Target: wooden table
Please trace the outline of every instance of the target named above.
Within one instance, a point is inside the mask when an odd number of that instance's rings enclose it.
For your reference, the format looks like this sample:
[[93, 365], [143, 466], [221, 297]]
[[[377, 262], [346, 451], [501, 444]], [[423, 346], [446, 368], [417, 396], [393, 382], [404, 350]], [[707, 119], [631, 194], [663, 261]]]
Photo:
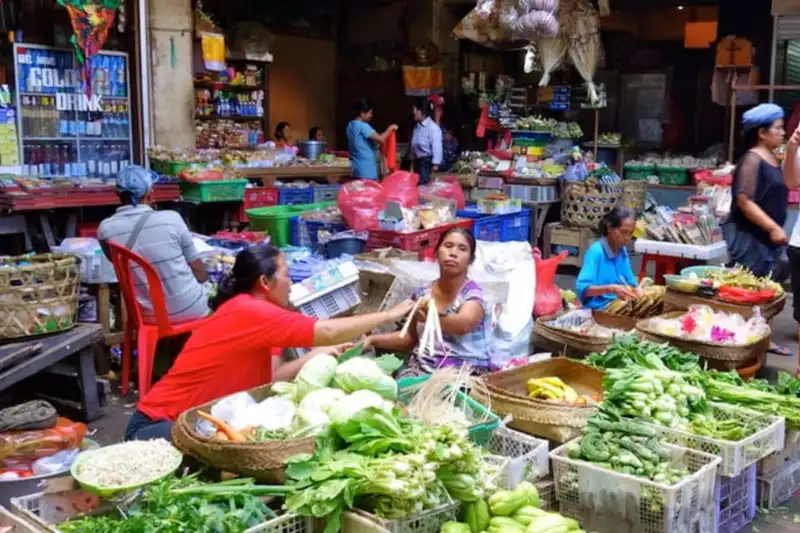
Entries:
[[[0, 346], [0, 393], [24, 380], [52, 366], [73, 356], [77, 356], [77, 371], [81, 393], [81, 414], [85, 422], [90, 422], [99, 418], [104, 414], [99, 402], [94, 361], [94, 346], [104, 340], [103, 329], [99, 324], [80, 324], [70, 330], [62, 333], [38, 337], [32, 339]], [[14, 358], [10, 367], [2, 368], [2, 362]]]
[[522, 202], [524, 206], [531, 209], [530, 240], [532, 246], [537, 247], [542, 235], [544, 227], [544, 222], [547, 218], [551, 206], [560, 203], [559, 201], [555, 201], [551, 202]]

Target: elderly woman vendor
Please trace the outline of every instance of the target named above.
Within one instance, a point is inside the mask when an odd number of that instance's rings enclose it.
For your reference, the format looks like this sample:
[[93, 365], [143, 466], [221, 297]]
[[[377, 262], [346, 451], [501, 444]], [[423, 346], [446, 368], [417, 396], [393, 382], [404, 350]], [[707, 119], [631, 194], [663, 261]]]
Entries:
[[626, 246], [630, 242], [635, 226], [634, 213], [627, 208], [615, 207], [602, 220], [600, 224], [601, 238], [589, 247], [584, 256], [584, 261], [576, 283], [576, 290], [582, 306], [592, 309], [602, 309], [617, 298], [625, 300], [635, 298], [639, 293], [636, 279], [633, 274]]
[[493, 371], [493, 336], [491, 315], [479, 284], [468, 278], [468, 268], [475, 258], [476, 242], [471, 232], [462, 228], [453, 228], [443, 234], [436, 248], [436, 257], [440, 270], [440, 278], [429, 286], [423, 287], [415, 292], [413, 299], [427, 301], [432, 299], [438, 311], [443, 343], [433, 339], [434, 350], [420, 346], [420, 339], [424, 337], [428, 306], [421, 305], [412, 320], [408, 334], [401, 332], [369, 336], [364, 345], [388, 351], [413, 353], [404, 368], [399, 371], [397, 378], [418, 376], [431, 373], [441, 366], [458, 366], [469, 362], [474, 373], [479, 374]]

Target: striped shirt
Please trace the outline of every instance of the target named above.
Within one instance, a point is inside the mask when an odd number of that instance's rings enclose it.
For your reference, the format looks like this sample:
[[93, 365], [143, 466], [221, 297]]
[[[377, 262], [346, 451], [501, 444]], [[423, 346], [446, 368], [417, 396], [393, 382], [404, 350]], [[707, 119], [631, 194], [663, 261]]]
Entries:
[[[197, 280], [189, 264], [199, 257], [191, 233], [180, 215], [174, 211], [167, 210], [155, 212], [147, 219], [133, 247], [134, 251], [150, 262], [158, 273], [165, 293], [167, 308], [171, 322], [175, 323], [198, 319], [208, 314], [208, 294], [204, 288]], [[153, 210], [148, 205], [119, 207], [114, 215], [102, 221], [98, 229], [98, 240], [109, 241], [125, 246], [139, 218], [145, 213]], [[133, 270], [136, 281], [137, 296], [147, 322], [152, 322], [154, 318], [145, 275], [135, 264]]]
[[427, 116], [424, 120], [416, 125], [412, 135], [411, 146], [415, 159], [432, 158], [432, 164], [436, 166], [443, 164], [443, 149], [442, 132], [440, 128], [433, 119]]

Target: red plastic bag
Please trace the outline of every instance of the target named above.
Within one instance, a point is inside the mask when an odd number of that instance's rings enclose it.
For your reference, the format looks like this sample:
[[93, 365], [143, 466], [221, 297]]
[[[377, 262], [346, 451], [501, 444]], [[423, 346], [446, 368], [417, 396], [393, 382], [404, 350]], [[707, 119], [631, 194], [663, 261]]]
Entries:
[[383, 202], [380, 207], [383, 208], [386, 202], [392, 201], [398, 203], [404, 207], [410, 208], [419, 205], [420, 201], [419, 191], [417, 187], [418, 183], [418, 175], [405, 171], [396, 171], [384, 178], [382, 182], [383, 190]]
[[457, 204], [457, 209], [463, 209], [466, 204], [465, 194], [461, 185], [456, 176], [444, 176], [429, 184], [420, 187], [420, 193], [424, 196], [435, 196], [435, 197], [453, 201]]
[[383, 196], [383, 187], [377, 182], [365, 180], [356, 180], [347, 183], [341, 187], [337, 197], [337, 204], [347, 225], [353, 230], [358, 231], [379, 229], [377, 218], [384, 205]]
[[85, 424], [74, 422], [66, 418], [58, 417], [55, 427], [45, 430], [11, 431], [0, 433], [0, 468], [5, 469], [28, 468], [30, 464], [38, 458], [50, 456], [62, 450], [69, 450], [78, 448], [86, 434], [87, 428]]
[[533, 314], [536, 318], [549, 315], [556, 313], [561, 309], [562, 301], [560, 289], [555, 282], [555, 277], [558, 265], [568, 256], [568, 252], [565, 251], [554, 257], [542, 260], [540, 252], [537, 247], [534, 251], [534, 256], [536, 272], [536, 288]]
[[746, 289], [725, 285], [718, 290], [718, 296], [721, 300], [736, 303], [755, 305], [768, 303], [774, 299], [776, 293], [775, 289], [753, 290]]
[[386, 161], [386, 167], [388, 171], [393, 172], [397, 170], [397, 145], [396, 130], [392, 130], [386, 140], [381, 146], [381, 151]]

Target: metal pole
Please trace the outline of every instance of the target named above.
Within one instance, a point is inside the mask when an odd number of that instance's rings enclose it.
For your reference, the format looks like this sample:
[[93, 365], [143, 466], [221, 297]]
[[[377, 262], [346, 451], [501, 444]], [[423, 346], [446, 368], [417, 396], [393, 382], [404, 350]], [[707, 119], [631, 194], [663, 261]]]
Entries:
[[149, 159], [147, 154], [147, 150], [151, 145], [151, 137], [152, 109], [150, 97], [151, 89], [149, 38], [148, 24], [149, 20], [148, 0], [138, 0], [138, 12], [139, 54], [140, 83], [141, 97], [142, 133], [142, 144], [144, 153], [143, 166], [149, 169]]
[[[776, 71], [776, 62], [778, 30], [778, 16], [773, 16], [773, 26], [771, 46], [770, 66], [769, 81], [769, 85], [775, 85]], [[771, 103], [774, 98], [774, 89], [770, 87], [768, 95], [768, 99]]]

